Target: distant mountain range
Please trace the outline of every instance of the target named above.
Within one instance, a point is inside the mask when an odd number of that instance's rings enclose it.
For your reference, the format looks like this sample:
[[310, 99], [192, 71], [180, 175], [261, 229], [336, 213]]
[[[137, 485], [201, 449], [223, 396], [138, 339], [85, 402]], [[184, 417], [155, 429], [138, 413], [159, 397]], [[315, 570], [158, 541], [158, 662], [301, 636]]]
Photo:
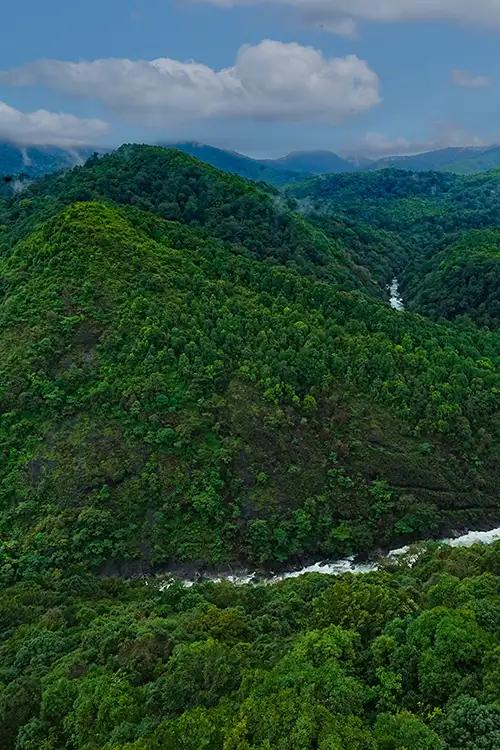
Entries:
[[[302, 181], [306, 178], [321, 174], [334, 174], [378, 170], [388, 168], [416, 171], [437, 171], [468, 175], [500, 168], [500, 146], [460, 148], [448, 148], [407, 156], [393, 156], [375, 160], [363, 160], [347, 159], [329, 151], [298, 151], [277, 159], [256, 159], [231, 151], [196, 142], [160, 143], [165, 147], [174, 147], [224, 171], [232, 173], [254, 181], [263, 181], [279, 187], [286, 184]], [[103, 153], [103, 149], [88, 148], [68, 149], [53, 147], [18, 146], [10, 143], [0, 143], [0, 175], [18, 175], [22, 173], [31, 178], [69, 168], [85, 161], [96, 149]]]
[[363, 159], [359, 160], [343, 158], [333, 152], [327, 151], [307, 151], [293, 152], [287, 156], [275, 159], [258, 160], [233, 152], [197, 143], [160, 144], [166, 146], [173, 146], [200, 159], [205, 162], [225, 171], [232, 172], [249, 179], [265, 181], [277, 185], [300, 181], [309, 176], [367, 171], [390, 168], [421, 172], [426, 171], [451, 172], [463, 175], [468, 175], [500, 168], [500, 146], [459, 148], [448, 148], [407, 156], [395, 156], [372, 160]]
[[224, 171], [236, 174], [242, 177], [256, 181], [264, 181], [276, 185], [280, 185], [303, 179], [304, 175], [280, 162], [286, 160], [257, 160], [238, 153], [195, 142], [186, 142], [184, 143], [164, 143], [158, 144], [165, 147], [173, 147], [195, 157], [208, 164]]
[[375, 169], [394, 168], [415, 171], [437, 171], [450, 172], [463, 175], [469, 175], [500, 168], [500, 146], [479, 147], [448, 148], [407, 156], [394, 156], [374, 161], [367, 169]]
[[345, 159], [330, 151], [297, 151], [279, 159], [271, 160], [264, 162], [274, 168], [287, 169], [297, 173], [305, 174], [343, 173], [357, 171], [358, 168], [354, 162]]
[[265, 181], [275, 185], [279, 185], [297, 181], [303, 181], [304, 177], [326, 173], [340, 173], [357, 171], [356, 165], [332, 152], [326, 151], [308, 151], [294, 152], [282, 158], [258, 160], [241, 154], [194, 142], [166, 143], [159, 144], [166, 147], [174, 147], [199, 159], [219, 169], [237, 174], [248, 179]]
[[367, 159], [347, 159], [329, 151], [298, 151], [277, 159], [256, 159], [234, 152], [195, 142], [161, 143], [166, 147], [174, 147], [224, 171], [231, 172], [248, 179], [265, 181], [277, 186], [290, 183], [303, 181], [305, 178], [322, 174], [333, 174], [369, 171], [389, 168], [420, 172], [427, 171], [450, 172], [463, 175], [469, 175], [500, 168], [500, 146], [441, 149], [408, 156], [394, 156], [371, 160]]
[[72, 167], [85, 162], [94, 151], [103, 149], [87, 148], [64, 149], [57, 147], [28, 146], [24, 147], [6, 142], [0, 142], [0, 175], [18, 175], [22, 173], [32, 178]]

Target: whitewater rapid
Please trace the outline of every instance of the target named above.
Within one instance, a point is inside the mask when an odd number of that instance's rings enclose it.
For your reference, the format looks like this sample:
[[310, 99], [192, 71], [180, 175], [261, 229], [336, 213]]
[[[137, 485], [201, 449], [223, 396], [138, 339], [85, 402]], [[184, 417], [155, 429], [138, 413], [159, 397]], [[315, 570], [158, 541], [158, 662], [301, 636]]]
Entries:
[[404, 311], [404, 304], [403, 299], [399, 291], [399, 283], [397, 278], [394, 278], [389, 286], [387, 287], [390, 293], [390, 298], [389, 303], [392, 308], [398, 311]]
[[[381, 569], [387, 564], [401, 558], [411, 565], [417, 560], [428, 542], [423, 541], [392, 550], [386, 554], [368, 562], [356, 562], [355, 558], [351, 557], [334, 561], [319, 562], [302, 568], [264, 576], [255, 572], [243, 571], [237, 573], [213, 574], [202, 574], [192, 577], [170, 576], [161, 576], [160, 585], [161, 590], [169, 588], [174, 582], [179, 581], [186, 587], [190, 587], [200, 582], [210, 582], [219, 583], [224, 581], [239, 586], [255, 583], [275, 584], [289, 579], [293, 579], [309, 573], [317, 573], [325, 575], [338, 576], [348, 573], [357, 574], [364, 574]], [[470, 531], [460, 536], [440, 539], [435, 543], [453, 547], [469, 547], [475, 544], [491, 544], [500, 539], [500, 527], [489, 531]]]

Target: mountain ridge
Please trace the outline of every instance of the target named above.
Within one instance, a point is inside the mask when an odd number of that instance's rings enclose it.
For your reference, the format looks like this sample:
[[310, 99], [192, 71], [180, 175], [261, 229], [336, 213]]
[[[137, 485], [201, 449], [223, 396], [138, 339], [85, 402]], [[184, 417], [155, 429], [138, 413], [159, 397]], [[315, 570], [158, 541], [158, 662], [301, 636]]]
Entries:
[[34, 178], [63, 169], [69, 169], [78, 164], [82, 164], [91, 156], [94, 151], [102, 151], [102, 148], [86, 147], [64, 148], [60, 147], [28, 145], [24, 146], [5, 141], [0, 143], [0, 177], [9, 175], [15, 176], [23, 174], [30, 178]]
[[[162, 142], [155, 144], [167, 148], [176, 148], [196, 157], [210, 165], [253, 181], [263, 181], [278, 187], [301, 181], [307, 177], [322, 174], [352, 173], [388, 169], [403, 169], [407, 171], [441, 171], [464, 175], [473, 174], [500, 168], [500, 146], [478, 147], [453, 147], [410, 155], [363, 159], [352, 157], [345, 158], [332, 151], [324, 150], [314, 150], [296, 151], [282, 157], [272, 158], [253, 158], [237, 152], [193, 141], [189, 142]], [[21, 174], [34, 178], [53, 172], [67, 169], [86, 160], [95, 152], [104, 153], [114, 150], [92, 147], [69, 149], [50, 147], [28, 146], [24, 147], [6, 142], [0, 144], [0, 176], [17, 176]]]

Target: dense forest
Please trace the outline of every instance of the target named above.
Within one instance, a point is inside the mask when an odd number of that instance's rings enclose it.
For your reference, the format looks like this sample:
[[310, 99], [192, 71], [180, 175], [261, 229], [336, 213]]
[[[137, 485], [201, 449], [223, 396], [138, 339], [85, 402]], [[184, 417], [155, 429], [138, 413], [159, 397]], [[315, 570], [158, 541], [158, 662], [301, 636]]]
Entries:
[[81, 564], [94, 569], [153, 569], [173, 561], [227, 564], [237, 560], [262, 565], [313, 556], [338, 556], [390, 545], [395, 540], [421, 537], [498, 518], [496, 474], [498, 468], [497, 375], [498, 334], [435, 324], [412, 314], [396, 315], [388, 306], [369, 268], [363, 274], [350, 237], [331, 238], [290, 210], [280, 196], [218, 172], [178, 152], [156, 148], [126, 147], [71, 173], [42, 180], [18, 198], [5, 202], [0, 346], [2, 377], [2, 528], [9, 539], [1, 569], [7, 581], [41, 570], [59, 570]]
[[330, 236], [338, 236], [341, 225], [353, 225], [357, 232], [363, 229], [361, 249], [352, 256], [375, 274], [375, 278], [380, 281], [382, 272], [388, 281], [390, 273], [398, 276], [408, 308], [435, 318], [453, 319], [459, 317], [472, 320], [482, 326], [498, 327], [498, 301], [500, 297], [500, 261], [496, 231], [500, 223], [500, 172], [496, 171], [468, 177], [433, 172], [415, 173], [397, 170], [386, 170], [362, 175], [328, 175], [312, 179], [289, 189], [289, 195], [297, 199], [301, 212]]
[[412, 306], [421, 312], [435, 317], [454, 318], [461, 316], [471, 317], [480, 325], [498, 328], [500, 321], [500, 229], [494, 228], [482, 230], [471, 230], [460, 235], [458, 239], [447, 244], [437, 252], [429, 253], [417, 263], [413, 264], [403, 276], [406, 282], [406, 292], [410, 297]]
[[230, 584], [199, 584], [193, 588], [94, 579], [84, 575], [46, 579], [38, 577], [3, 590], [0, 596], [0, 722], [3, 750], [337, 750], [499, 750], [500, 741], [500, 550], [497, 546], [459, 550], [435, 549], [424, 554], [413, 569], [403, 565], [383, 572], [338, 578], [310, 575], [274, 586], [264, 585], [237, 587]]
[[[275, 585], [198, 584], [190, 589], [155, 574], [239, 565], [266, 570], [307, 560], [359, 555], [460, 529], [498, 525], [499, 421], [498, 243], [500, 176], [493, 173], [472, 178], [391, 171], [316, 178], [283, 190], [223, 173], [178, 150], [128, 145], [67, 172], [45, 177], [0, 200], [0, 747], [12, 750], [497, 750], [499, 746], [500, 545], [456, 551], [430, 545], [413, 567], [409, 561], [363, 576], [309, 576]], [[400, 279], [408, 309], [403, 313], [390, 309], [386, 285], [395, 275]]]

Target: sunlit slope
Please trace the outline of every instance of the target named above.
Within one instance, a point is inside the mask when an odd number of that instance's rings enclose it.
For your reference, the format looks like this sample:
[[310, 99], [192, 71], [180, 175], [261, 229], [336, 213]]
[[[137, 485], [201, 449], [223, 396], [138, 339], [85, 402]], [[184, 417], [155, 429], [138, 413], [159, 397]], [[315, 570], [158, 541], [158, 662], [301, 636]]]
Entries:
[[287, 200], [274, 188], [255, 185], [237, 176], [227, 174], [175, 149], [134, 145], [129, 145], [103, 157], [89, 160], [84, 167], [40, 180], [21, 196], [0, 204], [0, 225], [4, 225], [3, 240], [4, 246], [25, 236], [41, 219], [51, 217], [64, 206], [76, 201], [100, 200], [133, 206], [148, 212], [201, 229], [225, 242], [235, 252], [273, 263], [285, 264], [305, 274], [331, 281], [348, 288], [359, 288], [377, 295], [382, 293], [366, 269], [358, 264], [342, 241], [327, 237], [323, 232], [292, 211]]
[[118, 560], [134, 566], [183, 561], [225, 562], [240, 559], [263, 563], [306, 555], [335, 556], [458, 525], [497, 517], [495, 410], [498, 381], [493, 362], [498, 343], [493, 334], [458, 332], [411, 315], [401, 315], [357, 292], [342, 291], [288, 268], [259, 261], [197, 231], [134, 209], [89, 202], [71, 205], [15, 246], [1, 264], [0, 345], [2, 430], [1, 435], [1, 525], [4, 573], [9, 576], [80, 565], [97, 568]]

